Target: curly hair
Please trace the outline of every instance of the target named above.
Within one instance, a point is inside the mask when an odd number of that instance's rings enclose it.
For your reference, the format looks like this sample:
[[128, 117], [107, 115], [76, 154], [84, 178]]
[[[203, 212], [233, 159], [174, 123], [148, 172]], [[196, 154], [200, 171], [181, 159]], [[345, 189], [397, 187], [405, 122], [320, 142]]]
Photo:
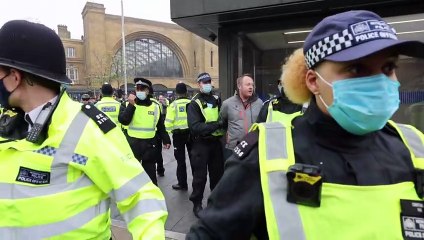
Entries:
[[292, 103], [302, 104], [309, 101], [312, 96], [312, 94], [306, 85], [306, 76], [307, 68], [303, 51], [300, 47], [294, 51], [288, 58], [285, 63], [282, 67], [282, 72], [281, 79], [284, 87], [284, 91], [286, 95]]

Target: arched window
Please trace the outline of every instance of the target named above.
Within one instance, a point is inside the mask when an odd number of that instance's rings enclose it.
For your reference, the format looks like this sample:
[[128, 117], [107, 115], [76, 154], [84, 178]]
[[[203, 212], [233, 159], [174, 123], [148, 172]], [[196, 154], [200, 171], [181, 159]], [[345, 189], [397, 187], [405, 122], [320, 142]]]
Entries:
[[[153, 39], [145, 38], [141, 38], [130, 42], [126, 43], [126, 69], [128, 77], [183, 77], [183, 73], [180, 61], [175, 53], [163, 43]], [[112, 65], [112, 71], [117, 76], [123, 76], [122, 65], [122, 48], [115, 53]]]

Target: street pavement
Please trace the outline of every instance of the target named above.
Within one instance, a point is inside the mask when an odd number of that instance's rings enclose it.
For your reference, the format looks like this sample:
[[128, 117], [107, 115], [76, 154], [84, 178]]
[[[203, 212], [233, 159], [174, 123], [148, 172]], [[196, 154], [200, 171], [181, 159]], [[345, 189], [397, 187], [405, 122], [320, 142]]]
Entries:
[[[192, 191], [191, 185], [192, 181], [192, 175], [187, 153], [186, 154], [186, 160], [189, 191], [179, 191], [173, 190], [171, 186], [177, 183], [176, 172], [177, 163], [173, 155], [173, 148], [172, 144], [170, 149], [163, 149], [162, 153], [164, 161], [165, 173], [164, 177], [158, 177], [158, 184], [165, 197], [168, 211], [168, 218], [165, 226], [166, 232], [166, 239], [173, 239], [177, 240], [184, 239], [185, 235], [193, 224], [197, 222], [197, 219], [192, 212], [193, 204], [189, 201], [189, 197]], [[112, 226], [113, 239], [118, 240], [130, 240], [131, 238], [128, 234], [125, 228], [125, 224], [122, 218], [116, 210], [116, 207], [112, 207], [113, 228]], [[204, 208], [206, 206], [207, 198], [210, 195], [209, 180], [206, 185], [203, 203]]]

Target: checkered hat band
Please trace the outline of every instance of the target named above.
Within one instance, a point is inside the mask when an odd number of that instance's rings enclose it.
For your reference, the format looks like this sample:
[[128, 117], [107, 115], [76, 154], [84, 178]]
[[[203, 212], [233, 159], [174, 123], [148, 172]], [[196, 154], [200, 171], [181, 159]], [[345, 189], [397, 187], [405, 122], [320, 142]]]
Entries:
[[150, 87], [149, 84], [146, 83], [140, 80], [141, 81], [138, 81], [134, 84], [138, 85], [142, 85], [148, 87]]
[[326, 57], [335, 53], [341, 51], [350, 47], [354, 46], [354, 39], [353, 35], [349, 33], [348, 29], [346, 29], [341, 32], [336, 33], [321, 40], [314, 44], [306, 53], [305, 58], [308, 68], [312, 67]]
[[351, 24], [347, 29], [324, 38], [318, 41], [307, 50], [305, 54], [305, 58], [308, 68], [312, 68], [316, 64], [327, 57], [333, 54], [366, 42], [377, 40], [386, 39], [397, 41], [396, 31], [385, 22], [375, 19], [371, 19]]

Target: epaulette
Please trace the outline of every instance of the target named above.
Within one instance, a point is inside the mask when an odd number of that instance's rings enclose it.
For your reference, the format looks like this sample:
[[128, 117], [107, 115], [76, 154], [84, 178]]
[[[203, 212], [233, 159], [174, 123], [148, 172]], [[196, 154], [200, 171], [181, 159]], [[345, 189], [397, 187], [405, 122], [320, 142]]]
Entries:
[[81, 111], [85, 113], [88, 117], [92, 119], [105, 134], [111, 130], [116, 127], [116, 124], [104, 113], [91, 104], [83, 104], [81, 108]]
[[250, 152], [258, 143], [259, 137], [259, 132], [257, 131], [251, 131], [253, 132], [249, 132], [242, 140], [233, 150], [233, 155], [234, 153], [237, 157], [237, 158], [241, 160], [245, 158]]
[[279, 97], [275, 96], [263, 102], [263, 106], [264, 105], [273, 101]]

